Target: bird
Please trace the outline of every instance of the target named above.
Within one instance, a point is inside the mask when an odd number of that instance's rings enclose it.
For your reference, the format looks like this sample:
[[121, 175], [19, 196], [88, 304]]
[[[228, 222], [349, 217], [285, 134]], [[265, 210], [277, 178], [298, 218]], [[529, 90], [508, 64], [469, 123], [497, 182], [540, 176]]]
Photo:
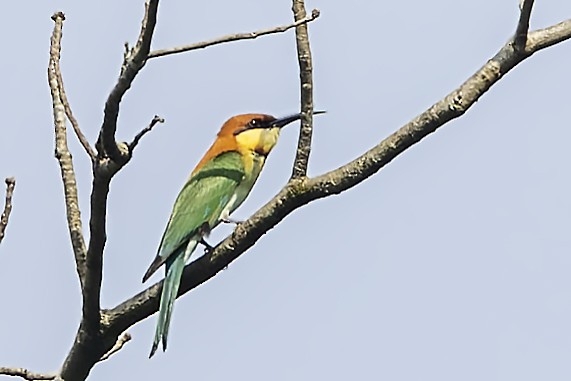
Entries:
[[[170, 322], [184, 267], [199, 243], [203, 244], [208, 249], [212, 248], [205, 241], [204, 237], [221, 222], [234, 222], [229, 217], [232, 212], [241, 205], [250, 193], [264, 166], [267, 157], [278, 141], [281, 128], [301, 118], [303, 114], [299, 113], [280, 118], [265, 114], [245, 114], [233, 116], [224, 123], [212, 145], [196, 166], [177, 197], [154, 259], [143, 277], [145, 283], [164, 263], [165, 274], [160, 301], [159, 313], [152, 347], [149, 358], [155, 354], [160, 341], [165, 352]], [[313, 111], [314, 116], [325, 111]]]

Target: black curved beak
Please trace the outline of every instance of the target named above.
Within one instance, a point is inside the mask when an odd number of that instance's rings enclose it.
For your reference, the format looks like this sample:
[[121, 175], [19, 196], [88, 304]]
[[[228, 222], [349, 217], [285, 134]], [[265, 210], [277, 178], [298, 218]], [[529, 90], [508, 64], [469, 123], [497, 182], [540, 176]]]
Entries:
[[[273, 121], [268, 124], [268, 128], [274, 128], [276, 127], [281, 128], [297, 120], [301, 119], [301, 113], [297, 113], [299, 114], [295, 114], [280, 118]], [[313, 115], [323, 114], [327, 112], [325, 111], [314, 111]]]

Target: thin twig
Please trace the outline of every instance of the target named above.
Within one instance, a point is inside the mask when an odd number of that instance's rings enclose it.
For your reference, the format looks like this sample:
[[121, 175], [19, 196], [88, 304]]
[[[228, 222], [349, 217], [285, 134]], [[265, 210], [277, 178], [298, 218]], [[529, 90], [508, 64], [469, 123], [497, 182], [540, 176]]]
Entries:
[[26, 380], [32, 381], [35, 380], [55, 380], [58, 376], [54, 374], [49, 374], [35, 373], [28, 370], [24, 368], [18, 368], [0, 367], [0, 375], [5, 375], [9, 376], [20, 377]]
[[59, 67], [59, 63], [58, 61], [56, 70], [59, 93], [62, 103], [63, 103], [66, 115], [71, 124], [76, 135], [81, 144], [93, 163], [95, 162], [96, 158], [96, 153], [81, 130], [77, 121], [72, 112], [72, 110], [66, 95], [62, 77], [61, 70]]
[[109, 95], [105, 105], [104, 114], [104, 120], [101, 129], [98, 142], [96, 146], [100, 157], [108, 156], [114, 162], [124, 166], [129, 159], [129, 155], [118, 147], [115, 138], [120, 105], [122, 98], [130, 87], [136, 76], [145, 65], [150, 50], [150, 46], [155, 26], [159, 0], [148, 0], [145, 4], [145, 13], [141, 25], [141, 29], [137, 42], [130, 52], [128, 53], [120, 74], [118, 81]]
[[5, 236], [5, 231], [8, 224], [10, 215], [12, 210], [12, 197], [16, 182], [14, 177], [9, 177], [5, 179], [6, 187], [4, 211], [0, 217], [0, 244]]
[[130, 154], [131, 153], [132, 155], [132, 153], [142, 137], [147, 133], [151, 131], [157, 123], [164, 123], [164, 119], [159, 117], [158, 115], [155, 115], [151, 121], [148, 126], [147, 126], [138, 133], [134, 138], [132, 142], [128, 144]]
[[105, 361], [109, 358], [114, 354], [123, 348], [124, 345], [132, 339], [132, 337], [128, 332], [124, 332], [122, 336], [118, 339], [115, 345], [106, 353], [99, 359], [99, 362]]
[[[300, 132], [298, 140], [297, 150], [291, 177], [298, 178], [306, 176], [311, 146], [313, 127], [313, 93], [312, 60], [307, 25], [303, 24], [296, 27], [296, 36], [297, 52], [300, 74], [301, 110], [302, 114]], [[306, 14], [304, 0], [293, 0], [292, 9], [295, 19], [298, 20], [305, 18]], [[317, 17], [319, 10], [312, 10], [312, 17]]]
[[221, 37], [206, 41], [182, 46], [152, 51], [148, 54], [148, 59], [195, 50], [205, 48], [214, 45], [241, 40], [254, 39], [266, 35], [284, 32], [292, 28], [305, 24], [314, 20], [319, 16], [319, 12], [315, 9], [311, 15], [295, 22], [287, 25], [246, 33], [241, 33], [223, 36]]
[[81, 218], [78, 199], [76, 179], [72, 158], [67, 145], [66, 119], [65, 108], [62, 101], [58, 79], [63, 22], [66, 18], [62, 12], [57, 12], [52, 17], [55, 23], [51, 39], [50, 60], [48, 71], [48, 77], [52, 98], [52, 103], [55, 132], [55, 154], [60, 166], [64, 190], [68, 227], [76, 262], [77, 271], [83, 287], [83, 280], [86, 270], [85, 266], [86, 250], [82, 229]]
[[514, 45], [517, 50], [523, 51], [526, 45], [531, 13], [533, 6], [534, 0], [520, 0], [520, 16], [518, 22], [514, 39]]

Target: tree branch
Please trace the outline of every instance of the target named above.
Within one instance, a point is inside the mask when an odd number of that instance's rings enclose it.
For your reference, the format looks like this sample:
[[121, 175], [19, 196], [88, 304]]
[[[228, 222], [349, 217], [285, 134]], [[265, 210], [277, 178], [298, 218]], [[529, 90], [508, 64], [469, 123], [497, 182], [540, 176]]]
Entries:
[[571, 19], [569, 19], [550, 27], [542, 29], [529, 33], [526, 46], [526, 54], [530, 55], [540, 50], [554, 45], [569, 39], [571, 38]]
[[[83, 293], [83, 316], [73, 345], [58, 375], [51, 379], [60, 377], [68, 381], [85, 379], [94, 365], [109, 354], [115, 353], [114, 348], [123, 340], [117, 338], [129, 327], [158, 310], [161, 282], [157, 283], [112, 309], [100, 311], [101, 268], [106, 237], [105, 226], [108, 191], [112, 176], [129, 161], [133, 146], [115, 143], [116, 123], [121, 99], [149, 56], [150, 41], [155, 24], [158, 1], [148, 0], [137, 45], [128, 53], [118, 82], [107, 100], [104, 119], [97, 147], [98, 155], [94, 170], [93, 189], [91, 197], [90, 242], [86, 257], [83, 243], [84, 263], [80, 263], [69, 217], [77, 208], [75, 216], [80, 216], [75, 192], [75, 204], [68, 203], [69, 192], [76, 189], [73, 168], [65, 137], [65, 111], [56, 74], [59, 70], [59, 47], [64, 16], [60, 13], [53, 16], [55, 22], [48, 74], [53, 101], [54, 118], [56, 129], [56, 152], [62, 171], [70, 231]], [[185, 268], [179, 294], [183, 294], [214, 276], [254, 244], [263, 235], [296, 209], [314, 200], [344, 191], [356, 185], [378, 171], [395, 157], [447, 122], [462, 115], [492, 86], [506, 73], [536, 51], [571, 38], [571, 19], [554, 26], [528, 34], [523, 53], [516, 48], [513, 40], [507, 44], [477, 72], [458, 88], [370, 150], [351, 162], [335, 170], [315, 178], [306, 178], [307, 158], [302, 174], [293, 177], [277, 195], [246, 221], [212, 251], [201, 257]], [[307, 119], [314, 108], [301, 105]], [[145, 133], [146, 128], [137, 135], [132, 145]], [[309, 55], [309, 75], [311, 75], [311, 56]], [[71, 173], [74, 187], [67, 179]], [[80, 272], [86, 269], [85, 279]], [[79, 237], [83, 240], [79, 224]]]
[[241, 40], [254, 39], [266, 35], [285, 32], [290, 29], [310, 22], [319, 17], [319, 12], [315, 9], [310, 16], [298, 20], [292, 24], [246, 33], [231, 34], [210, 40], [178, 47], [156, 50], [149, 53], [147, 58], [149, 59], [195, 50], [200, 49], [219, 44]]
[[[296, 27], [296, 40], [298, 61], [300, 69], [301, 112], [302, 114], [300, 131], [296, 155], [294, 162], [291, 178], [298, 178], [306, 176], [311, 146], [313, 127], [313, 95], [312, 60], [307, 25], [303, 24]], [[292, 9], [295, 19], [298, 20], [305, 18], [306, 14], [304, 0], [293, 0]], [[317, 17], [320, 13], [315, 8], [312, 12], [312, 16]]]
[[119, 333], [115, 336], [102, 336], [102, 319], [100, 307], [100, 298], [102, 278], [103, 254], [106, 241], [106, 223], [107, 201], [111, 179], [133, 156], [128, 144], [124, 143], [116, 144], [115, 137], [120, 102], [123, 96], [130, 87], [134, 79], [146, 62], [156, 21], [159, 0], [147, 0], [139, 36], [136, 44], [126, 55], [118, 82], [112, 90], [105, 104], [104, 119], [96, 147], [98, 152], [97, 159], [93, 168], [93, 180], [90, 204], [90, 238], [85, 261], [86, 272], [81, 274], [83, 303], [81, 322], [73, 344], [61, 368], [61, 377], [66, 380], [84, 380], [94, 365], [116, 345]]
[[132, 154], [134, 150], [143, 136], [152, 130], [157, 123], [164, 123], [164, 119], [159, 117], [158, 115], [155, 115], [147, 127], [146, 127], [137, 134], [134, 138], [132, 142], [128, 145], [130, 154]]
[[501, 48], [499, 52], [457, 89], [438, 102], [384, 140], [378, 145], [351, 162], [335, 170], [310, 180], [308, 184], [312, 194], [318, 198], [325, 197], [332, 194], [337, 194], [358, 184], [375, 173], [404, 151], [449, 121], [463, 115], [474, 103], [509, 71], [528, 57], [540, 50], [562, 41], [571, 38], [571, 19], [556, 25], [529, 33], [528, 40], [525, 49], [525, 54], [521, 54], [511, 41]]
[[48, 78], [52, 99], [52, 103], [55, 131], [55, 154], [60, 166], [63, 183], [68, 227], [75, 258], [76, 266], [83, 290], [85, 286], [83, 279], [87, 271], [85, 262], [86, 260], [86, 249], [82, 229], [81, 216], [79, 206], [76, 180], [71, 153], [69, 151], [67, 144], [66, 118], [65, 111], [61, 96], [61, 89], [58, 82], [58, 74], [60, 70], [59, 64], [63, 23], [65, 17], [62, 12], [57, 12], [52, 17], [55, 23], [51, 39], [50, 58], [48, 72]]
[[65, 18], [62, 12], [57, 12], [52, 17], [55, 23], [51, 39], [50, 60], [48, 71], [48, 77], [53, 103], [53, 109], [55, 129], [55, 155], [59, 162], [64, 186], [65, 201], [68, 221], [68, 225], [83, 297], [82, 322], [76, 340], [79, 345], [73, 347], [68, 356], [76, 352], [80, 345], [84, 346], [89, 343], [88, 337], [96, 336], [100, 317], [99, 300], [94, 303], [92, 297], [94, 293], [90, 281], [94, 269], [90, 268], [88, 264], [88, 256], [83, 236], [77, 192], [77, 188], [73, 166], [72, 158], [67, 145], [65, 118], [65, 109], [61, 99], [58, 79], [59, 63], [63, 22]]
[[[479, 70], [458, 88], [373, 148], [353, 161], [335, 170], [315, 178], [300, 178], [291, 180], [275, 197], [242, 224], [238, 225], [234, 232], [211, 251], [185, 267], [179, 292], [179, 296], [196, 287], [214, 276], [251, 247], [263, 235], [275, 226], [294, 210], [314, 200], [342, 192], [353, 187], [377, 172], [401, 153], [449, 121], [462, 115], [504, 75], [518, 64], [537, 51], [561, 41], [571, 38], [571, 20], [551, 27], [530, 33], [526, 56], [519, 54], [514, 48], [512, 41], [508, 42], [501, 50]], [[162, 281], [155, 284], [112, 309], [103, 311], [106, 323], [104, 329], [105, 335], [117, 336], [131, 325], [149, 316], [158, 310]]]
[[124, 334], [119, 338], [114, 346], [98, 360], [100, 362], [104, 361], [108, 359], [114, 354], [122, 349], [126, 343], [130, 341], [132, 337], [128, 332], [124, 332]]
[[115, 136], [120, 103], [125, 93], [130, 87], [136, 76], [145, 65], [150, 50], [150, 46], [155, 26], [159, 0], [148, 0], [145, 4], [145, 14], [142, 21], [141, 28], [137, 43], [126, 56], [126, 59], [117, 83], [111, 92], [106, 102], [104, 112], [104, 120], [101, 129], [97, 146], [98, 152], [100, 157], [107, 156], [116, 163], [123, 166], [129, 159], [129, 155], [116, 144]]
[[59, 65], [59, 58], [58, 60], [56, 73], [60, 99], [64, 107], [65, 113], [72, 126], [75, 133], [80, 143], [90, 158], [92, 162], [92, 164], [95, 163], [96, 158], [96, 154], [94, 150], [89, 143], [87, 139], [80, 129], [79, 125], [72, 112], [72, 110], [66, 95], [63, 83], [63, 79]]
[[9, 177], [5, 179], [6, 187], [5, 199], [5, 203], [2, 215], [0, 217], [0, 244], [5, 236], [5, 231], [8, 224], [10, 215], [12, 210], [12, 199], [13, 193], [15, 186], [15, 182], [16, 182], [14, 177]]
[[514, 41], [514, 46], [519, 50], [524, 50], [525, 48], [529, 26], [530, 19], [533, 6], [534, 0], [520, 0], [520, 15], [515, 34]]
[[35, 373], [23, 368], [18, 368], [0, 367], [0, 375], [5, 375], [9, 376], [20, 377], [26, 380], [32, 381], [35, 380], [55, 380], [58, 376], [54, 374], [49, 374]]
[[378, 145], [351, 162], [331, 172], [310, 180], [308, 185], [318, 197], [324, 197], [331, 194], [336, 194], [356, 185], [378, 171], [401, 153], [447, 122], [462, 115], [493, 85], [505, 74], [526, 58], [540, 50], [571, 38], [571, 18], [556, 25], [529, 33], [528, 40], [525, 49], [525, 55], [521, 55], [511, 42], [507, 44], [477, 72], [458, 88], [387, 138]]

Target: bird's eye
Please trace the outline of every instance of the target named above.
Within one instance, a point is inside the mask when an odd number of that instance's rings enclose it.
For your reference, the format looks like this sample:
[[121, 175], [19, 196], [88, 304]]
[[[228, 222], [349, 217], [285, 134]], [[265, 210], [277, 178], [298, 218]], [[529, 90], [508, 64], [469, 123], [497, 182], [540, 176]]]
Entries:
[[250, 127], [254, 128], [258, 126], [259, 122], [257, 119], [252, 119], [249, 124], [250, 126]]

